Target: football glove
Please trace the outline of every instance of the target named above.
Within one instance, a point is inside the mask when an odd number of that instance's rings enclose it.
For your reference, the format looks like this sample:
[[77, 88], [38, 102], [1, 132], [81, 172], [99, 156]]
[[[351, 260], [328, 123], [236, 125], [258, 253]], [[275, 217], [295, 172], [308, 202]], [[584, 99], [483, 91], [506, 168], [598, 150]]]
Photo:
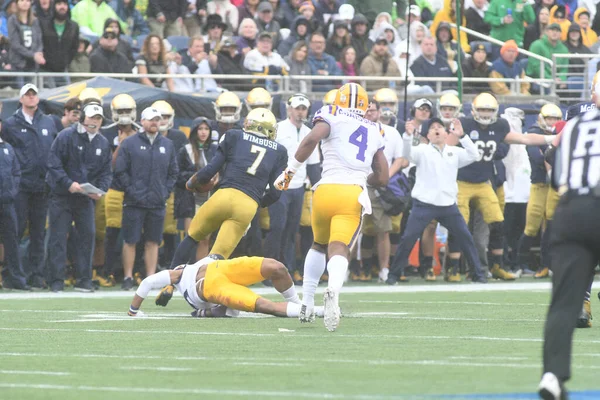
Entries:
[[295, 171], [291, 170], [289, 167], [285, 169], [275, 181], [274, 184], [276, 189], [282, 191], [283, 191], [287, 190], [292, 179], [295, 174]]
[[173, 295], [174, 287], [173, 285], [168, 285], [161, 289], [155, 300], [155, 305], [160, 306], [166, 307]]

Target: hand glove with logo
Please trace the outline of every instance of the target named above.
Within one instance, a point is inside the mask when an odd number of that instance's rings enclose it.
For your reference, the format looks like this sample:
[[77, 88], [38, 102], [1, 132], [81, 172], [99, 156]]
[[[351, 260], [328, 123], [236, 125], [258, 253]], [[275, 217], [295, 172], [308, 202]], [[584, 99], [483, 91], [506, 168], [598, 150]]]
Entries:
[[274, 185], [277, 190], [283, 191], [287, 190], [292, 179], [295, 174], [296, 171], [289, 167], [287, 167], [274, 182]]

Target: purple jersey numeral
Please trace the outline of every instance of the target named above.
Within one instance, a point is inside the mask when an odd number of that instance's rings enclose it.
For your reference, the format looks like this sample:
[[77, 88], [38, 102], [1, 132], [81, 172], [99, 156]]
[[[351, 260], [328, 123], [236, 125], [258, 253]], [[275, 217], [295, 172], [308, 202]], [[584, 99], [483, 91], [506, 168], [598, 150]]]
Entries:
[[368, 130], [365, 126], [360, 126], [355, 132], [350, 135], [349, 140], [350, 143], [357, 146], [359, 150], [358, 151], [356, 158], [357, 159], [363, 162], [365, 161], [365, 153], [367, 149], [368, 134]]

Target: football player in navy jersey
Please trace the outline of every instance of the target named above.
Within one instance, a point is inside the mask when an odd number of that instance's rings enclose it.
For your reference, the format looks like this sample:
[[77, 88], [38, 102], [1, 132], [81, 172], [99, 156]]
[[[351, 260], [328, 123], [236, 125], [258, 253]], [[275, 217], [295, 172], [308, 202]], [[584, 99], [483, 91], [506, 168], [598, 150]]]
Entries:
[[[276, 130], [276, 119], [270, 111], [262, 108], [257, 108], [248, 114], [243, 130], [230, 130], [221, 138], [217, 152], [207, 166], [191, 177], [186, 186], [190, 190], [199, 190], [204, 185], [216, 182], [216, 174], [221, 171], [216, 193], [199, 209], [191, 223], [186, 237], [179, 246], [173, 260], [172, 267], [187, 263], [195, 253], [198, 241], [220, 228], [215, 243], [210, 252], [214, 257], [225, 259], [229, 257], [246, 231], [256, 213], [258, 206], [268, 206], [279, 198], [280, 192], [274, 189], [273, 182], [287, 165], [287, 152], [284, 146], [274, 141]], [[266, 185], [270, 185], [271, 189], [265, 194]]]
[[[493, 277], [505, 280], [516, 280], [516, 275], [505, 271], [502, 266], [504, 233], [503, 225], [504, 217], [496, 194], [491, 184], [494, 173], [494, 161], [499, 143], [534, 145], [543, 145], [551, 142], [555, 135], [548, 135], [530, 134], [524, 135], [510, 131], [508, 121], [498, 117], [499, 103], [491, 93], [481, 93], [474, 99], [472, 107], [472, 118], [460, 118], [463, 128], [478, 148], [480, 155], [480, 160], [458, 171], [458, 206], [466, 221], [469, 221], [471, 203], [482, 213], [485, 222], [489, 225], [490, 229], [488, 264]], [[454, 240], [450, 238], [450, 251], [447, 267], [452, 273], [456, 273], [460, 256]]]
[[[549, 235], [548, 225], [552, 219], [559, 198], [558, 193], [550, 187], [544, 155], [548, 145], [526, 147], [531, 166], [531, 183], [530, 196], [527, 207], [525, 228], [518, 245], [517, 262], [520, 269], [524, 270], [528, 265], [527, 260], [532, 246], [544, 220], [546, 220], [546, 228], [543, 235]], [[550, 134], [554, 133], [553, 126], [562, 119], [562, 111], [556, 104], [546, 104], [541, 108], [538, 118], [537, 123], [528, 129], [528, 133]], [[544, 278], [549, 276], [548, 268], [550, 263], [548, 255], [547, 240], [542, 240], [541, 257], [541, 268], [533, 277], [538, 278]]]

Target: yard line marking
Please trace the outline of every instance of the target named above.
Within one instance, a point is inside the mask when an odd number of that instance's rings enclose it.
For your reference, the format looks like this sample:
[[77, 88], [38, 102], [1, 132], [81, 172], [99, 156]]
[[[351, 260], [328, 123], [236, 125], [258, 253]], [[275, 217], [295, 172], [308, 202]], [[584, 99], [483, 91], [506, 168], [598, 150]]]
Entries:
[[305, 364], [298, 363], [294, 363], [274, 362], [235, 362], [232, 364], [236, 365], [257, 366], [291, 366], [295, 367], [302, 366]]
[[368, 303], [399, 304], [441, 304], [464, 305], [480, 305], [503, 306], [548, 306], [548, 303], [505, 303], [486, 302], [464, 301], [411, 301], [389, 300], [359, 300], [358, 303]]
[[[259, 361], [254, 357], [218, 357], [196, 356], [174, 356], [128, 355], [86, 354], [40, 353], [13, 353], [0, 353], [0, 357], [5, 356], [26, 357], [77, 358], [122, 359], [151, 360], [196, 361], [229, 361], [237, 365], [290, 365], [294, 364], [303, 365], [308, 363], [321, 362], [336, 364], [373, 365], [377, 366], [400, 365], [422, 365], [445, 366], [501, 367], [514, 368], [539, 368], [539, 363], [531, 364], [522, 364], [506, 363], [454, 361], [446, 359], [432, 360], [386, 360], [382, 359], [366, 360], [345, 359], [301, 358], [264, 358]], [[498, 360], [517, 361], [530, 360], [525, 357], [481, 356], [483, 357], [463, 357], [463, 359], [486, 360]], [[585, 369], [600, 370], [600, 366], [590, 365], [576, 365], [572, 368], [579, 369]], [[458, 357], [446, 357], [452, 359], [462, 359]]]
[[134, 371], [138, 370], [143, 371], [151, 371], [172, 372], [184, 372], [191, 371], [195, 370], [193, 368], [173, 367], [155, 367], [133, 366], [123, 366], [125, 367], [121, 367], [118, 369], [125, 370], [129, 370]]
[[500, 356], [450, 356], [449, 359], [468, 360], [474, 359], [475, 360], [504, 360], [515, 361], [526, 360], [530, 360], [533, 358], [527, 357], [520, 357]]
[[0, 374], [19, 375], [38, 375], [61, 376], [66, 376], [71, 375], [71, 373], [65, 372], [42, 371], [38, 371], [32, 370], [33, 371], [23, 370], [0, 370]]
[[406, 397], [398, 396], [359, 394], [355, 395], [345, 394], [320, 393], [281, 391], [234, 390], [221, 388], [215, 389], [202, 388], [192, 389], [180, 389], [157, 387], [115, 387], [105, 386], [101, 387], [81, 385], [77, 386], [61, 385], [35, 384], [13, 383], [0, 383], [0, 388], [23, 389], [57, 390], [111, 392], [130, 393], [128, 392], [143, 393], [188, 394], [251, 397], [301, 398], [320, 399], [345, 399], [368, 400], [396, 400], [406, 399]]
[[[549, 292], [551, 288], [551, 282], [491, 282], [485, 285], [465, 284], [458, 285], [443, 283], [432, 285], [413, 285], [385, 286], [379, 285], [357, 286], [347, 286], [341, 289], [343, 294], [362, 294], [393, 293], [412, 293], [423, 292], [427, 293], [436, 292], [479, 292], [502, 291], [510, 292], [519, 291], [531, 291]], [[68, 292], [53, 293], [49, 292], [22, 292], [0, 293], [0, 300], [37, 299], [60, 299], [67, 298], [90, 299], [123, 298], [132, 298], [132, 292], [119, 290], [113, 291], [99, 291], [92, 293]], [[259, 295], [278, 295], [279, 293], [273, 288], [264, 288], [252, 288], [253, 291]], [[593, 285], [594, 289], [600, 289], [600, 281], [596, 280]], [[321, 287], [317, 289], [317, 294], [323, 294], [325, 287]], [[152, 296], [158, 294], [158, 291], [151, 291], [149, 295]], [[181, 296], [177, 291], [174, 296]]]
[[375, 312], [350, 313], [346, 314], [342, 313], [343, 317], [356, 318], [367, 318], [376, 317], [382, 319], [404, 319], [409, 320], [454, 321], [475, 321], [473, 322], [492, 321], [517, 322], [544, 322], [546, 319], [535, 319], [529, 318], [525, 319], [487, 318], [452, 317], [419, 316], [403, 315], [401, 314], [411, 314], [409, 313], [399, 313], [383, 312], [379, 313]]
[[[30, 332], [36, 331], [43, 332], [108, 333], [138, 334], [183, 335], [245, 336], [254, 337], [282, 337], [277, 333], [255, 333], [233, 332], [203, 331], [139, 330], [135, 330], [91, 329], [55, 328], [30, 328], [0, 327], [0, 331], [7, 331]], [[499, 337], [475, 336], [447, 336], [441, 335], [419, 336], [402, 335], [350, 334], [339, 334], [335, 333], [335, 338], [375, 338], [398, 339], [427, 340], [448, 340], [452, 339], [467, 340], [522, 342], [534, 342], [539, 343], [543, 342], [543, 338], [521, 338]], [[324, 336], [318, 333], [312, 334], [304, 334], [292, 332], [285, 336], [290, 338], [299, 337], [316, 337], [321, 338]], [[587, 343], [600, 344], [600, 340], [594, 340], [586, 339], [584, 340], [573, 340], [577, 343]]]

